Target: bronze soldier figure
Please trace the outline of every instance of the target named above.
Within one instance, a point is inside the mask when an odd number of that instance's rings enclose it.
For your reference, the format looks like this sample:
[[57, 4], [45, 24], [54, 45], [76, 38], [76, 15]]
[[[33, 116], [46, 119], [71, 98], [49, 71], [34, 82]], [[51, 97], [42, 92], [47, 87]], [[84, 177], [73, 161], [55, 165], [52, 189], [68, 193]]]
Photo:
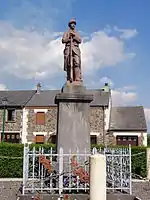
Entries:
[[81, 39], [79, 34], [75, 29], [76, 24], [76, 20], [72, 19], [73, 20], [70, 20], [68, 24], [69, 28], [69, 30], [63, 34], [62, 43], [65, 44], [64, 55], [64, 71], [68, 72], [67, 73], [67, 81], [72, 82], [82, 82], [81, 71], [81, 54], [79, 46], [80, 42], [81, 44]]

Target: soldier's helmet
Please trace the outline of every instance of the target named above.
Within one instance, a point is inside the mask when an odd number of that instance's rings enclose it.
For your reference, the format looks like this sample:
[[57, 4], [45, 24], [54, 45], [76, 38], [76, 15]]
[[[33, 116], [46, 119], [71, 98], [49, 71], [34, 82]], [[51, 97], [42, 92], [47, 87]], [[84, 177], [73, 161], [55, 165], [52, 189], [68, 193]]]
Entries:
[[69, 27], [70, 25], [70, 24], [74, 23], [76, 26], [76, 20], [75, 19], [71, 19], [68, 24]]

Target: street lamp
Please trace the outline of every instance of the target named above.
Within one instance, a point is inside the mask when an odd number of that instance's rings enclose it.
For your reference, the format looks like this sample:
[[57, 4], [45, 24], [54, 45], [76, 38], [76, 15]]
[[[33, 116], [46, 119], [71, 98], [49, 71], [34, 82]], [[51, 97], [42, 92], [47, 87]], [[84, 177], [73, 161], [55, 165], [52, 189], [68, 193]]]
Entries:
[[2, 143], [4, 141], [5, 127], [5, 120], [6, 112], [6, 108], [8, 101], [6, 97], [5, 96], [2, 100], [2, 104], [4, 107], [3, 119], [2, 130], [2, 141], [1, 139]]

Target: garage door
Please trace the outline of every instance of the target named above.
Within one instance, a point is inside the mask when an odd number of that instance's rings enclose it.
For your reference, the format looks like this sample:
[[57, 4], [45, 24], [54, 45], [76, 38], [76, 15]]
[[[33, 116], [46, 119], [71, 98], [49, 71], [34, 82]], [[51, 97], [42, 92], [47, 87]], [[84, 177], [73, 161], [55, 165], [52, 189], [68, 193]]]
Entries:
[[138, 146], [138, 136], [117, 136], [116, 139], [116, 144], [119, 145], [123, 145], [128, 146], [130, 144], [133, 146]]

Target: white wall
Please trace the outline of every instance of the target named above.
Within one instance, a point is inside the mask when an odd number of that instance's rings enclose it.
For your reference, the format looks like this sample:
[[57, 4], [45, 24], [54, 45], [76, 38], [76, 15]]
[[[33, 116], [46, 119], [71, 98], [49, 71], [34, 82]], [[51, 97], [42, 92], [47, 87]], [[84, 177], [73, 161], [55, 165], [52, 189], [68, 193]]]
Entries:
[[109, 101], [108, 108], [105, 108], [104, 115], [105, 115], [105, 119], [104, 120], [105, 126], [104, 127], [106, 128], [104, 128], [106, 132], [109, 128], [110, 116], [111, 113], [112, 103], [111, 95], [110, 94]]

